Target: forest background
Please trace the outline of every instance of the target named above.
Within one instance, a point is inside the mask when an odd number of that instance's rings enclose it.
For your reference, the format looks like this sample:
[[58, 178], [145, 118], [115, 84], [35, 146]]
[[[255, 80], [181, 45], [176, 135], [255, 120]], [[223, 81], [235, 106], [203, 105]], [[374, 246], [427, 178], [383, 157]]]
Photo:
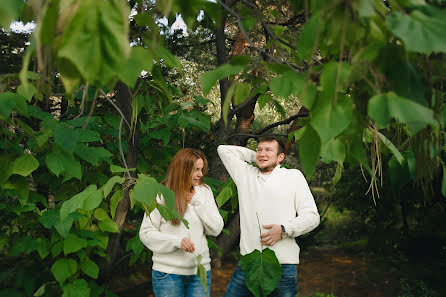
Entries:
[[[170, 159], [181, 147], [196, 147], [206, 152], [210, 166], [207, 182], [212, 188], [226, 223], [224, 234], [209, 242], [217, 266], [226, 259], [236, 258], [239, 232], [236, 189], [216, 155], [216, 146], [223, 143], [254, 147], [259, 136], [265, 133], [279, 134], [287, 139], [287, 166], [300, 168], [309, 180], [322, 216], [322, 224], [314, 233], [299, 240], [301, 246], [339, 243], [365, 251], [366, 257], [391, 255], [394, 267], [408, 279], [399, 289], [407, 295], [439, 296], [445, 293], [442, 277], [446, 269], [446, 235], [445, 231], [446, 167], [445, 162], [446, 4], [443, 0], [345, 1], [269, 1], [223, 0], [215, 2], [201, 0], [137, 1], [111, 0], [6, 0], [0, 7], [0, 112], [1, 131], [0, 180], [1, 191], [0, 276], [1, 296], [114, 296], [113, 282], [123, 270], [130, 271], [136, 267], [150, 267], [150, 253], [140, 242], [137, 233], [143, 211], [150, 212], [156, 208], [167, 218], [175, 217], [172, 193], [161, 185]], [[8, 30], [13, 20], [36, 24], [31, 33]], [[187, 29], [173, 30], [172, 25], [180, 14]], [[167, 205], [156, 204], [156, 193], [163, 193], [168, 201]], [[336, 222], [339, 216], [349, 219]]]

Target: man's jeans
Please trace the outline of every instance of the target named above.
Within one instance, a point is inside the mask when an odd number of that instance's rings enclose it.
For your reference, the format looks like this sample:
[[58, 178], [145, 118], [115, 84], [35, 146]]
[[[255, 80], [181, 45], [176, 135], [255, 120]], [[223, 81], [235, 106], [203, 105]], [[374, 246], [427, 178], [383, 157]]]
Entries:
[[[280, 266], [282, 266], [283, 272], [282, 276], [277, 286], [272, 293], [267, 296], [276, 297], [295, 297], [297, 290], [297, 268], [295, 264], [284, 264]], [[254, 296], [247, 287], [245, 283], [245, 274], [241, 268], [240, 263], [238, 263], [231, 280], [226, 290], [225, 297]]]
[[210, 296], [211, 282], [211, 270], [207, 271], [207, 281], [208, 291], [206, 295], [204, 289], [204, 288], [200, 281], [200, 278], [196, 275], [186, 275], [170, 274], [162, 272], [156, 270], [152, 270], [152, 278], [153, 290], [156, 297], [199, 297]]

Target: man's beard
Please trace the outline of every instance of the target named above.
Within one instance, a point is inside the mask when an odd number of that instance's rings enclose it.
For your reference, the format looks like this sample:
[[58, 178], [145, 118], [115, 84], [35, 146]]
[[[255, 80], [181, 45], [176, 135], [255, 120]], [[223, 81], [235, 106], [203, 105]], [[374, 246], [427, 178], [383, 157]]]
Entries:
[[269, 172], [273, 170], [276, 166], [274, 165], [269, 165], [271, 166], [262, 167], [264, 168], [259, 167], [259, 171], [262, 172]]

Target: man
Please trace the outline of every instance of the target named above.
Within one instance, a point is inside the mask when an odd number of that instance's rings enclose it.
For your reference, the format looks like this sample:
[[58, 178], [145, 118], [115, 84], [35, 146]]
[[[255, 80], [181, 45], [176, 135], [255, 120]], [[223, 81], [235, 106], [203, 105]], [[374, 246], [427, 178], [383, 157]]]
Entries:
[[[285, 158], [283, 141], [272, 135], [262, 137], [259, 141], [256, 152], [243, 147], [227, 145], [220, 145], [217, 150], [221, 160], [237, 186], [239, 200], [240, 222], [241, 233], [240, 238], [240, 252], [242, 256], [267, 247], [274, 251], [283, 269], [283, 274], [278, 285], [269, 296], [295, 296], [297, 285], [297, 270], [296, 266], [299, 262], [299, 253], [300, 249], [295, 240], [296, 237], [309, 232], [318, 226], [320, 219], [315, 202], [304, 176], [299, 170], [281, 168], [280, 164]], [[245, 283], [245, 274], [238, 263], [224, 297], [241, 296], [252, 296]], [[257, 168], [249, 164], [253, 162], [257, 163]], [[259, 234], [259, 221], [262, 228], [261, 234]]]

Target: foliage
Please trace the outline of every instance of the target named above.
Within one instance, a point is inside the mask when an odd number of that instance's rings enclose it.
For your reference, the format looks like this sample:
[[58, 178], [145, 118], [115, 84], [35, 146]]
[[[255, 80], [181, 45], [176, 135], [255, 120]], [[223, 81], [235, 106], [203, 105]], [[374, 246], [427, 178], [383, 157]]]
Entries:
[[399, 295], [399, 297], [407, 297], [418, 296], [435, 297], [440, 295], [435, 291], [427, 287], [425, 283], [421, 280], [417, 280], [411, 283], [407, 279], [403, 279], [399, 282], [401, 283], [402, 295]]
[[274, 290], [280, 280], [282, 273], [282, 268], [273, 250], [266, 248], [261, 251], [255, 250], [249, 254], [244, 255], [241, 257], [240, 264], [244, 273], [246, 274], [246, 285], [251, 292], [256, 296], [266, 296]]
[[[23, 59], [21, 71], [9, 58], [7, 74], [0, 77], [0, 117], [2, 136], [0, 147], [1, 226], [0, 247], [2, 256], [11, 267], [9, 276], [3, 275], [0, 281], [9, 295], [90, 296], [110, 294], [95, 283], [113, 256], [112, 243], [124, 229], [128, 209], [135, 216], [158, 209], [166, 219], [177, 217], [172, 207], [172, 194], [159, 183], [173, 154], [184, 145], [186, 132], [208, 133], [211, 128], [210, 115], [203, 112], [207, 99], [195, 92], [189, 94], [173, 79], [184, 74], [182, 64], [166, 47], [184, 41], [165, 33], [157, 21], [166, 15], [169, 28], [177, 13], [181, 14], [189, 29], [211, 42], [223, 16], [233, 25], [226, 31], [236, 36], [240, 33], [249, 47], [240, 55], [200, 76], [205, 97], [217, 82], [229, 77], [229, 87], [221, 106], [224, 120], [228, 122], [246, 102], [259, 103], [260, 110], [269, 103], [283, 116], [287, 113], [279, 100], [295, 100], [311, 112], [307, 119], [299, 119], [300, 129], [289, 134], [299, 141], [299, 154], [304, 172], [310, 178], [319, 160], [338, 163], [333, 183], [342, 182], [343, 168], [359, 165], [369, 176], [371, 192], [377, 196], [378, 184], [390, 186], [381, 195], [392, 192], [395, 196], [385, 207], [393, 208], [407, 185], [421, 185], [430, 205], [436, 204], [440, 187], [446, 194], [446, 178], [439, 178], [444, 170], [446, 109], [444, 81], [445, 61], [445, 10], [441, 3], [417, 1], [313, 1], [307, 5], [302, 1], [284, 1], [282, 11], [279, 6], [269, 7], [261, 1], [254, 5], [247, 1], [236, 1], [236, 6], [225, 6], [229, 1], [212, 2], [197, 0], [153, 1], [128, 1], [61, 0], [33, 1], [11, 0], [0, 7], [0, 26], [7, 27], [13, 19], [35, 22], [36, 28], [29, 40], [13, 40], [17, 45], [1, 48]], [[231, 197], [235, 202], [234, 187], [230, 184], [219, 199], [221, 205]], [[30, 260], [39, 273], [29, 276], [21, 261]], [[126, 250], [137, 255], [144, 254], [134, 238]], [[297, 25], [281, 21], [283, 16], [304, 20]], [[159, 193], [166, 197], [166, 205], [157, 203], [155, 198]], [[369, 201], [364, 213], [378, 213]], [[208, 49], [201, 44], [202, 53], [193, 57], [207, 56]], [[2, 37], [15, 37], [2, 31]]]

